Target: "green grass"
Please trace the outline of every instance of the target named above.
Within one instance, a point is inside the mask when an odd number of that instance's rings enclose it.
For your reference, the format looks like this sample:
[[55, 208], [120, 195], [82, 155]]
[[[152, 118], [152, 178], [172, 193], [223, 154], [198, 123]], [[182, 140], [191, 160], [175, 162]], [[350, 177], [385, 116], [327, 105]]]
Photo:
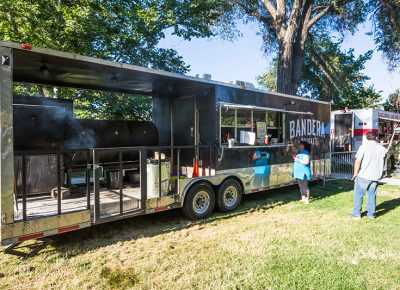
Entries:
[[309, 205], [300, 204], [298, 188], [293, 187], [246, 196], [240, 207], [233, 213], [225, 214], [215, 213], [208, 220], [200, 222], [188, 222], [178, 210], [135, 218], [103, 225], [53, 238], [51, 245], [34, 258], [24, 260], [4, 254], [0, 254], [0, 289], [7, 289], [400, 289], [400, 189], [393, 186], [380, 186], [378, 196], [377, 219], [352, 220], [348, 215], [351, 211], [353, 195], [351, 182], [327, 182], [326, 191], [321, 184], [311, 187], [313, 199]]

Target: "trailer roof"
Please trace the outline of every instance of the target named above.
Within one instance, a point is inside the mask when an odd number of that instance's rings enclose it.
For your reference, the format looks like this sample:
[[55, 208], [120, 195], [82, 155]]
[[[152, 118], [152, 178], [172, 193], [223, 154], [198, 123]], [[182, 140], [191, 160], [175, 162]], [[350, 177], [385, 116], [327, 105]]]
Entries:
[[[149, 95], [159, 92], [167, 93], [182, 89], [195, 90], [211, 88], [216, 85], [241, 89], [236, 85], [210, 80], [133, 65], [63, 52], [43, 48], [24, 46], [18, 43], [13, 43], [0, 41], [0, 46], [13, 49], [13, 81], [80, 88]], [[255, 89], [245, 89], [248, 91], [253, 91], [272, 95], [298, 99], [313, 102], [328, 104], [328, 102], [315, 100], [289, 95]]]
[[369, 112], [374, 114], [378, 113], [378, 118], [383, 119], [390, 121], [400, 122], [400, 113], [387, 111], [381, 109], [373, 108], [366, 108], [364, 109], [351, 109], [345, 112], [343, 110], [339, 110], [331, 111], [332, 115], [356, 113], [357, 114], [365, 112]]

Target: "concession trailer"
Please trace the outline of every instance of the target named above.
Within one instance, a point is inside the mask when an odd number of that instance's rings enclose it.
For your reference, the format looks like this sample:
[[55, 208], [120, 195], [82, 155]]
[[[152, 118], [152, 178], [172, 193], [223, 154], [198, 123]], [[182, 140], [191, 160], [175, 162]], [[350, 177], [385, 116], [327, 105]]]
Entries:
[[399, 138], [397, 134], [393, 134], [395, 128], [400, 124], [400, 113], [386, 111], [381, 109], [373, 108], [367, 108], [365, 109], [337, 110], [331, 112], [331, 133], [332, 151], [336, 152], [349, 151], [357, 151], [362, 144], [362, 143], [366, 141], [366, 134], [370, 131], [375, 131], [378, 135], [378, 141], [387, 147], [393, 135], [394, 139], [387, 156], [387, 170], [393, 169], [395, 163], [399, 161]]
[[[14, 43], [0, 42], [1, 65], [0, 70], [1, 141], [0, 186], [1, 245], [9, 245], [5, 252], [18, 254], [17, 246], [24, 241], [34, 239], [39, 242], [35, 252], [43, 246], [42, 238], [107, 222], [181, 207], [185, 215], [192, 219], [206, 218], [216, 208], [223, 212], [233, 211], [239, 205], [242, 195], [295, 184], [292, 174], [294, 148], [301, 139], [312, 143], [312, 170], [314, 179], [322, 178], [325, 153], [329, 152], [329, 139], [330, 103], [259, 90], [246, 87], [99, 59]], [[56, 87], [119, 93], [152, 97], [152, 121], [98, 120], [77, 119], [74, 114], [73, 100], [38, 97], [34, 95], [14, 93], [15, 87], [22, 84]], [[257, 150], [265, 153], [264, 172], [270, 176], [262, 183], [256, 182], [255, 177], [257, 166], [253, 156]]]

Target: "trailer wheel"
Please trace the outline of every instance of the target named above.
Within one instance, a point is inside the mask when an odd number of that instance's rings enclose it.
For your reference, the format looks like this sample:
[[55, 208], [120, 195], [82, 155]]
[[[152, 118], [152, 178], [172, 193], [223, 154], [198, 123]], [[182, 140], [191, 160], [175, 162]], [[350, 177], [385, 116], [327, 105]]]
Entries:
[[222, 212], [229, 212], [234, 210], [237, 208], [241, 201], [242, 195], [242, 190], [241, 186], [238, 181], [232, 178], [226, 180], [219, 186], [217, 196], [217, 205], [218, 209]]
[[209, 184], [205, 183], [199, 183], [192, 186], [189, 190], [187, 194], [184, 202], [183, 211], [186, 216], [190, 219], [195, 220], [202, 219], [208, 217], [214, 209], [215, 201], [215, 196], [214, 192], [212, 188]]

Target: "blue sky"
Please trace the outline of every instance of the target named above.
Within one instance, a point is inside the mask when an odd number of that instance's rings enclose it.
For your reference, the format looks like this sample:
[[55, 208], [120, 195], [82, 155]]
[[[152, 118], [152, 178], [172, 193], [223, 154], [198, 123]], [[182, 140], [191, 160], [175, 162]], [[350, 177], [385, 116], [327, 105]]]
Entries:
[[[227, 82], [231, 80], [241, 80], [253, 82], [256, 86], [256, 76], [262, 74], [268, 66], [270, 58], [262, 53], [262, 41], [261, 36], [257, 35], [258, 27], [254, 24], [249, 24], [239, 26], [243, 36], [233, 41], [225, 41], [218, 38], [206, 39], [193, 39], [189, 42], [173, 36], [169, 36], [160, 43], [160, 47], [173, 48], [183, 57], [186, 64], [189, 64], [191, 69], [188, 75], [195, 75], [199, 73], [210, 73], [213, 80]], [[400, 87], [400, 71], [389, 73], [380, 52], [375, 51], [371, 60], [367, 62], [364, 72], [371, 78], [369, 84], [373, 84], [378, 91], [382, 91], [381, 95], [385, 98], [391, 93]], [[343, 45], [344, 49], [354, 48], [356, 56], [360, 54], [375, 48], [372, 37], [364, 34], [371, 28], [363, 25], [355, 35], [346, 35]]]

